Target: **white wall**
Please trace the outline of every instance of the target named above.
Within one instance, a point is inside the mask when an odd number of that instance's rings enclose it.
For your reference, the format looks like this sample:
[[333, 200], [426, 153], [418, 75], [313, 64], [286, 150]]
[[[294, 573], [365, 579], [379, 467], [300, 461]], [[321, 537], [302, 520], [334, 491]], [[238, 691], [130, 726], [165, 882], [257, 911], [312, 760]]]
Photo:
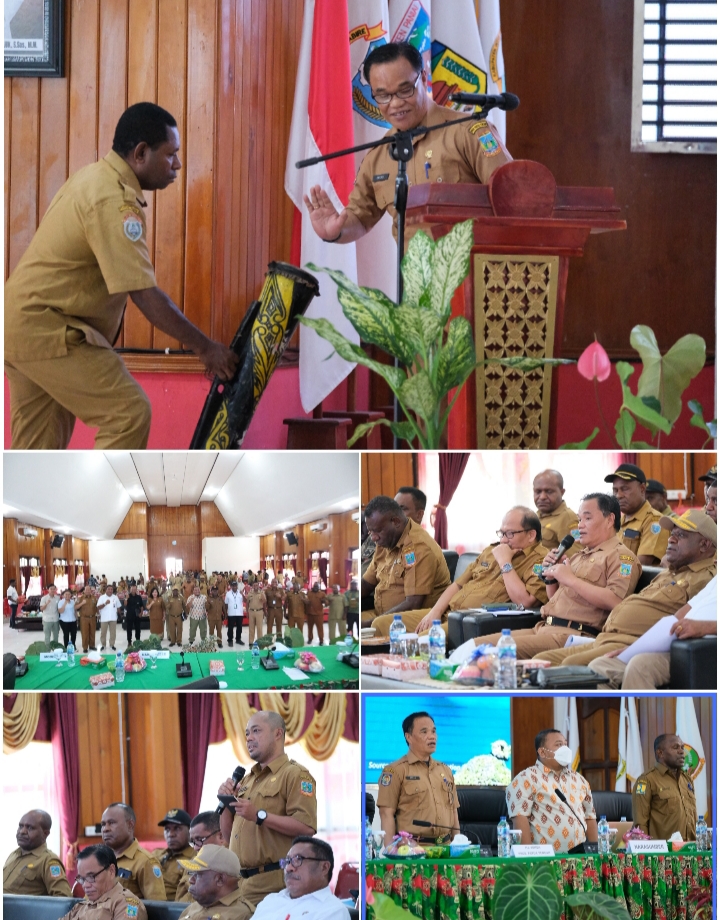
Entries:
[[208, 574], [214, 571], [231, 571], [240, 573], [245, 569], [257, 570], [260, 559], [260, 537], [215, 537], [213, 538], [204, 538], [202, 542], [202, 561], [203, 567]]
[[117, 581], [124, 576], [137, 576], [140, 571], [146, 578], [148, 573], [147, 558], [147, 541], [143, 539], [129, 539], [125, 540], [112, 540], [90, 541], [89, 547], [90, 570], [98, 579], [103, 573], [109, 581]]

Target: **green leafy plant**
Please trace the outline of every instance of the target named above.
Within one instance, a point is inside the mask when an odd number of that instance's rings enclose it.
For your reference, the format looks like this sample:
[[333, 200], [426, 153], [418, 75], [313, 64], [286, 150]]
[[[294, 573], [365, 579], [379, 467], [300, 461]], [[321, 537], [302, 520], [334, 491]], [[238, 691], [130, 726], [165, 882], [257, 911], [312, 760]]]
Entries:
[[27, 649], [25, 653], [26, 656], [37, 656], [43, 653], [54, 651], [56, 649], [64, 649], [64, 646], [58, 642], [54, 642], [46, 643], [43, 639], [32, 643]]
[[[415, 234], [402, 261], [404, 288], [402, 304], [397, 305], [379, 290], [359, 287], [341, 272], [309, 265], [311, 270], [327, 272], [338, 287], [338, 298], [344, 313], [364, 342], [373, 344], [396, 359], [399, 366], [386, 365], [368, 357], [362, 348], [346, 339], [328, 320], [301, 318], [302, 322], [328, 341], [342, 358], [368, 367], [386, 380], [405, 416], [402, 422], [378, 421], [358, 426], [349, 442], [348, 447], [378, 424], [389, 425], [395, 436], [412, 444], [415, 439], [425, 449], [437, 448], [452, 407], [464, 384], [477, 364], [471, 324], [463, 317], [450, 318], [452, 296], [469, 272], [473, 232], [472, 220], [457, 225], [445, 236], [434, 243], [422, 230]], [[457, 391], [448, 405], [445, 398], [453, 388]]]
[[688, 891], [688, 920], [712, 920], [713, 915], [712, 908], [712, 888], [703, 886], [693, 883]]
[[138, 652], [144, 650], [162, 650], [161, 637], [155, 634], [150, 634], [149, 638], [142, 640], [136, 640], [126, 648], [126, 653], [133, 652]]
[[376, 920], [406, 920], [414, 915], [411, 912], [402, 908], [395, 903], [392, 898], [382, 893], [377, 892], [373, 892], [368, 888], [366, 892], [366, 898], [367, 904], [371, 906], [373, 915]]
[[559, 920], [562, 908], [562, 903], [556, 879], [550, 867], [546, 864], [534, 863], [516, 863], [502, 866], [498, 872], [492, 902], [492, 912], [493, 920]]
[[[599, 397], [598, 383], [610, 377], [611, 362], [601, 345], [596, 341], [585, 350], [578, 361], [578, 372], [594, 384], [596, 401], [603, 428], [611, 441], [615, 441], [620, 448], [632, 450], [647, 450], [659, 447], [662, 433], [669, 435], [682, 410], [682, 395], [690, 383], [700, 372], [705, 362], [706, 348], [704, 339], [696, 335], [682, 336], [664, 356], [660, 352], [654, 332], [649, 326], [638, 325], [631, 330], [630, 341], [642, 360], [642, 370], [637, 383], [637, 393], [633, 393], [630, 383], [636, 369], [626, 361], [619, 361], [614, 365], [622, 387], [622, 404], [614, 427], [615, 438], [611, 433], [603, 412]], [[704, 421], [702, 406], [696, 401], [690, 401], [691, 424], [706, 431], [710, 440], [716, 436], [716, 423]], [[596, 426], [592, 433], [583, 441], [562, 445], [560, 449], [587, 449], [600, 431]], [[635, 432], [639, 424], [658, 440], [655, 445], [642, 440], [635, 440]]]
[[625, 904], [601, 892], [583, 892], [568, 896], [565, 901], [572, 909], [572, 915], [575, 920], [630, 920], [630, 915]]

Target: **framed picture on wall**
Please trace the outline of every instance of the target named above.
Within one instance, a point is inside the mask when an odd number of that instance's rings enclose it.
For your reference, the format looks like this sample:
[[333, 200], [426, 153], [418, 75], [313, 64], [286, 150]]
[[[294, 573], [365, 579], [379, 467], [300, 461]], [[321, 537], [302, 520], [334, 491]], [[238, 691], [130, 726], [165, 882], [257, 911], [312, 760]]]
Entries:
[[5, 76], [64, 77], [64, 18], [65, 0], [4, 0], [4, 14], [5, 48], [4, 70]]

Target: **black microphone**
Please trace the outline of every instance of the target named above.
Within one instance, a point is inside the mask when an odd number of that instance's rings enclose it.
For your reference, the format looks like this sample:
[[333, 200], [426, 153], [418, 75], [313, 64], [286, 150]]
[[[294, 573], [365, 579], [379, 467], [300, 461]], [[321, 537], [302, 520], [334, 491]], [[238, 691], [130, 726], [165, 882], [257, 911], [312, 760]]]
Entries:
[[576, 818], [583, 828], [587, 837], [587, 827], [575, 812], [569, 804], [566, 797], [562, 791], [556, 787], [555, 792], [563, 803], [569, 808], [572, 813]]
[[[232, 774], [233, 788], [235, 788], [242, 780], [246, 772], [245, 768], [239, 764]], [[215, 813], [219, 815], [222, 814], [227, 806], [221, 802], [216, 808]]]
[[[416, 826], [427, 827], [434, 827], [455, 831], [455, 827], [446, 826], [432, 823], [432, 822], [414, 819], [412, 823]], [[467, 834], [471, 834], [476, 837], [478, 845], [480, 845], [479, 835], [472, 831], [468, 829], [466, 831]]]
[[[556, 558], [553, 564], [557, 564], [562, 558], [566, 552], [574, 543], [576, 538], [569, 534], [563, 538], [556, 551]], [[541, 574], [541, 577], [545, 584], [557, 584], [556, 579]]]
[[519, 97], [511, 93], [503, 93], [499, 95], [476, 94], [472, 93], [459, 92], [449, 95], [449, 101], [479, 106], [487, 109], [498, 108], [505, 111], [511, 111], [516, 109], [520, 103]]

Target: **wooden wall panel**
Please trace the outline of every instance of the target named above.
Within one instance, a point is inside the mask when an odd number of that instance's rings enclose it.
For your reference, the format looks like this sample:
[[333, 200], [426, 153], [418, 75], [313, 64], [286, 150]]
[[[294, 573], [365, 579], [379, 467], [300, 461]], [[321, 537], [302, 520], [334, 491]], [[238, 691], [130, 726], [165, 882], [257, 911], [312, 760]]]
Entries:
[[98, 837], [87, 838], [82, 833], [86, 826], [99, 823], [104, 810], [111, 802], [123, 801], [123, 787], [129, 793], [127, 766], [128, 758], [126, 701], [130, 694], [84, 694], [76, 694], [78, 722], [78, 750], [80, 789], [79, 822], [79, 847], [102, 842]]
[[39, 81], [32, 78], [14, 78], [10, 103], [11, 110], [10, 163], [11, 174], [9, 179], [10, 197], [5, 201], [9, 217], [9, 269], [13, 270], [30, 241], [38, 222], [38, 185], [37, 180], [40, 113], [39, 108]]
[[[136, 835], [141, 840], [163, 839], [162, 829], [157, 825], [170, 808], [183, 808], [183, 787], [182, 772], [179, 766], [182, 762], [178, 694], [127, 694], [127, 732], [129, 739], [129, 779], [130, 801], [137, 814]], [[168, 765], [176, 765], [176, 769], [168, 769]]]
[[537, 759], [534, 743], [536, 734], [545, 728], [553, 727], [553, 702], [552, 697], [522, 696], [524, 697], [513, 697], [511, 701], [512, 739], [511, 738], [512, 771], [514, 775], [535, 763]]
[[[196, 506], [182, 506], [173, 508], [165, 506], [150, 506], [148, 510], [148, 546], [149, 568], [151, 573], [160, 573], [165, 571], [165, 561], [167, 557], [182, 558], [184, 569], [200, 569], [202, 562], [202, 539], [200, 531], [200, 512]], [[172, 545], [172, 540], [176, 540], [176, 546]]]
[[148, 507], [146, 503], [142, 502], [134, 502], [128, 511], [126, 516], [113, 539], [147, 539], [148, 535]]
[[201, 537], [232, 537], [233, 533], [227, 524], [222, 514], [215, 503], [206, 501], [207, 502], [200, 502], [198, 506], [200, 519]]
[[553, 172], [559, 185], [612, 186], [628, 231], [595, 235], [589, 239], [584, 258], [571, 260], [563, 337], [563, 356], [576, 357], [596, 336], [612, 356], [638, 357], [629, 345], [629, 334], [634, 324], [643, 323], [655, 329], [661, 348], [667, 349], [684, 333], [701, 333], [714, 353], [716, 213], [716, 159], [715, 155], [642, 154], [630, 152], [633, 1], [557, 3], [552, 0], [502, 0], [501, 9], [507, 89], [520, 95], [521, 107], [507, 117], [507, 142], [513, 157], [539, 160]]
[[658, 452], [650, 452], [637, 455], [636, 461], [648, 477], [661, 481], [667, 489], [687, 490], [688, 495], [683, 504], [703, 506], [704, 502], [703, 484], [698, 477], [705, 474], [709, 468], [717, 463], [717, 454], [713, 452], [688, 452], [684, 453]]
[[417, 485], [413, 462], [413, 453], [362, 453], [361, 471], [361, 479], [362, 501], [363, 506], [372, 498], [378, 495], [396, 496], [398, 488], [405, 486], [413, 486]]

